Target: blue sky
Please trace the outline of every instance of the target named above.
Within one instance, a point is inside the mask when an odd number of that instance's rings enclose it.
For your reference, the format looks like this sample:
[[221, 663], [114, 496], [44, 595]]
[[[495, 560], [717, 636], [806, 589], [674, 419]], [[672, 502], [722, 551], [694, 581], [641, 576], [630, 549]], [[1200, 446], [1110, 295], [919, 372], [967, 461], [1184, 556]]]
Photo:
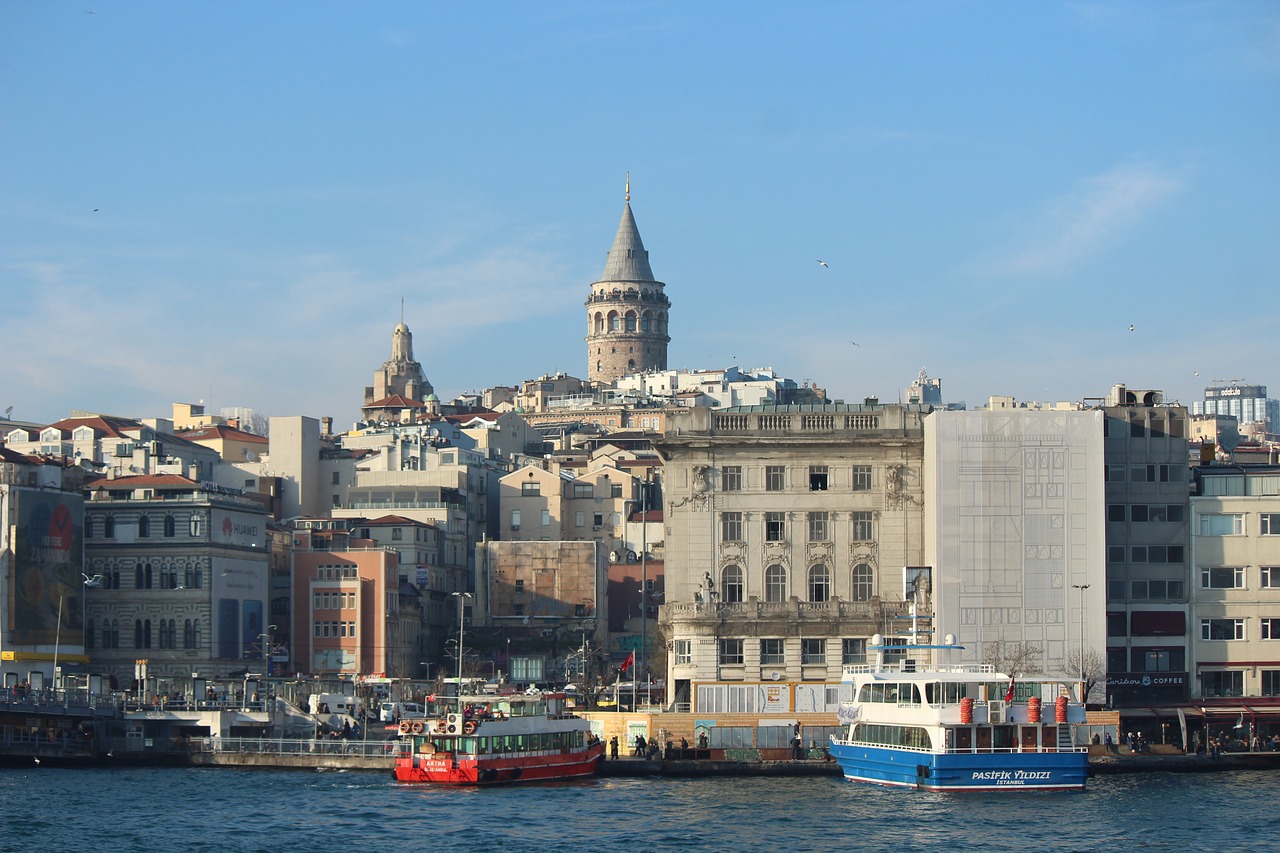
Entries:
[[387, 358], [402, 296], [417, 355], [441, 397], [557, 371], [586, 375], [584, 296], [600, 274], [622, 210], [624, 173], [632, 173], [632, 206], [654, 269], [672, 301], [669, 367], [768, 366], [847, 400], [894, 399], [922, 367], [943, 380], [946, 398], [980, 404], [992, 393], [1053, 400], [1101, 396], [1118, 381], [1190, 402], [1210, 377], [1275, 384], [1280, 313], [1280, 5], [1272, 2], [384, 3], [10, 1], [0, 7], [0, 411], [13, 404], [13, 418], [51, 422], [74, 408], [162, 417], [176, 400], [354, 421], [373, 372]]

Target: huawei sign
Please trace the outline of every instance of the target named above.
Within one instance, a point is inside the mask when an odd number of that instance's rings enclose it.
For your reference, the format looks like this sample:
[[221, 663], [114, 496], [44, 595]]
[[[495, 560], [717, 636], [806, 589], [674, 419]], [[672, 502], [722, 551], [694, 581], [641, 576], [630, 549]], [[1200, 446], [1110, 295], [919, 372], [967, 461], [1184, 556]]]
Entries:
[[229, 516], [223, 518], [222, 529], [224, 536], [229, 537], [233, 534], [233, 524]]

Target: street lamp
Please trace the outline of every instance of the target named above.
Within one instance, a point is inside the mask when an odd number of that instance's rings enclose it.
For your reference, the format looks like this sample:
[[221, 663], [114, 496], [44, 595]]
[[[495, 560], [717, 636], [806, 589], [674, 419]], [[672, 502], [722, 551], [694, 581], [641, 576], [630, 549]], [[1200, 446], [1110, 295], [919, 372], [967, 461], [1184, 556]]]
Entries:
[[1085, 657], [1085, 620], [1086, 616], [1085, 605], [1085, 591], [1090, 588], [1090, 584], [1073, 584], [1071, 588], [1080, 590], [1081, 619], [1080, 634], [1080, 650], [1081, 700], [1082, 705], [1087, 703], [1086, 687], [1087, 683]]
[[462, 700], [463, 657], [464, 617], [465, 600], [473, 598], [471, 594], [466, 592], [453, 592], [452, 596], [456, 597], [458, 602], [458, 653], [456, 694], [457, 702], [457, 714], [463, 714]]
[[264, 663], [264, 676], [269, 679], [271, 675], [270, 650], [270, 633], [278, 628], [276, 625], [268, 625], [258, 637], [262, 640], [262, 659]]

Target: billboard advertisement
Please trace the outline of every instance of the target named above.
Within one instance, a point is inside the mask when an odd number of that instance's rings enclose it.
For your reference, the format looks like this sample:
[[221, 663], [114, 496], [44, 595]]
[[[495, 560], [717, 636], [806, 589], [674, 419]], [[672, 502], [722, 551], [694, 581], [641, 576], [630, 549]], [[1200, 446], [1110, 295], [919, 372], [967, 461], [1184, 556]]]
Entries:
[[16, 489], [11, 494], [16, 523], [14, 542], [12, 585], [6, 603], [13, 645], [52, 645], [57, 641], [79, 645], [83, 643], [82, 607], [83, 603], [83, 501], [81, 495]]
[[263, 553], [259, 559], [248, 559], [215, 557], [213, 561], [212, 595], [214, 603], [213, 649], [216, 657], [230, 659], [260, 659], [262, 655], [262, 634], [267, 633], [264, 617], [267, 594], [268, 565]]

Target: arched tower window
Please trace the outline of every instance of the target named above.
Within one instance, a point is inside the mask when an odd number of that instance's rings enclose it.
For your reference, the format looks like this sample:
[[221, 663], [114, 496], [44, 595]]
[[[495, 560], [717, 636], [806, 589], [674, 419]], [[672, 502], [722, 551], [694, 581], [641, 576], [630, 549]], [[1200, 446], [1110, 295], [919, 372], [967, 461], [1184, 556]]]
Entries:
[[628, 332], [635, 332], [637, 328], [636, 316], [634, 312], [628, 312], [625, 318], [625, 330]]
[[829, 600], [831, 595], [831, 583], [830, 573], [826, 565], [818, 564], [811, 567], [808, 580], [810, 602], [824, 602]]
[[736, 565], [731, 565], [724, 568], [721, 575], [721, 592], [723, 603], [741, 603], [744, 599], [744, 586], [742, 569]]
[[854, 567], [852, 574], [852, 592], [854, 601], [869, 601], [874, 593], [874, 577], [870, 566], [864, 563]]
[[594, 331], [597, 335], [603, 333], [605, 329], [605, 324], [604, 315], [601, 313], [596, 313], [594, 319]]
[[775, 563], [766, 569], [764, 579], [766, 602], [782, 602], [786, 600], [787, 590], [786, 573], [784, 567]]

